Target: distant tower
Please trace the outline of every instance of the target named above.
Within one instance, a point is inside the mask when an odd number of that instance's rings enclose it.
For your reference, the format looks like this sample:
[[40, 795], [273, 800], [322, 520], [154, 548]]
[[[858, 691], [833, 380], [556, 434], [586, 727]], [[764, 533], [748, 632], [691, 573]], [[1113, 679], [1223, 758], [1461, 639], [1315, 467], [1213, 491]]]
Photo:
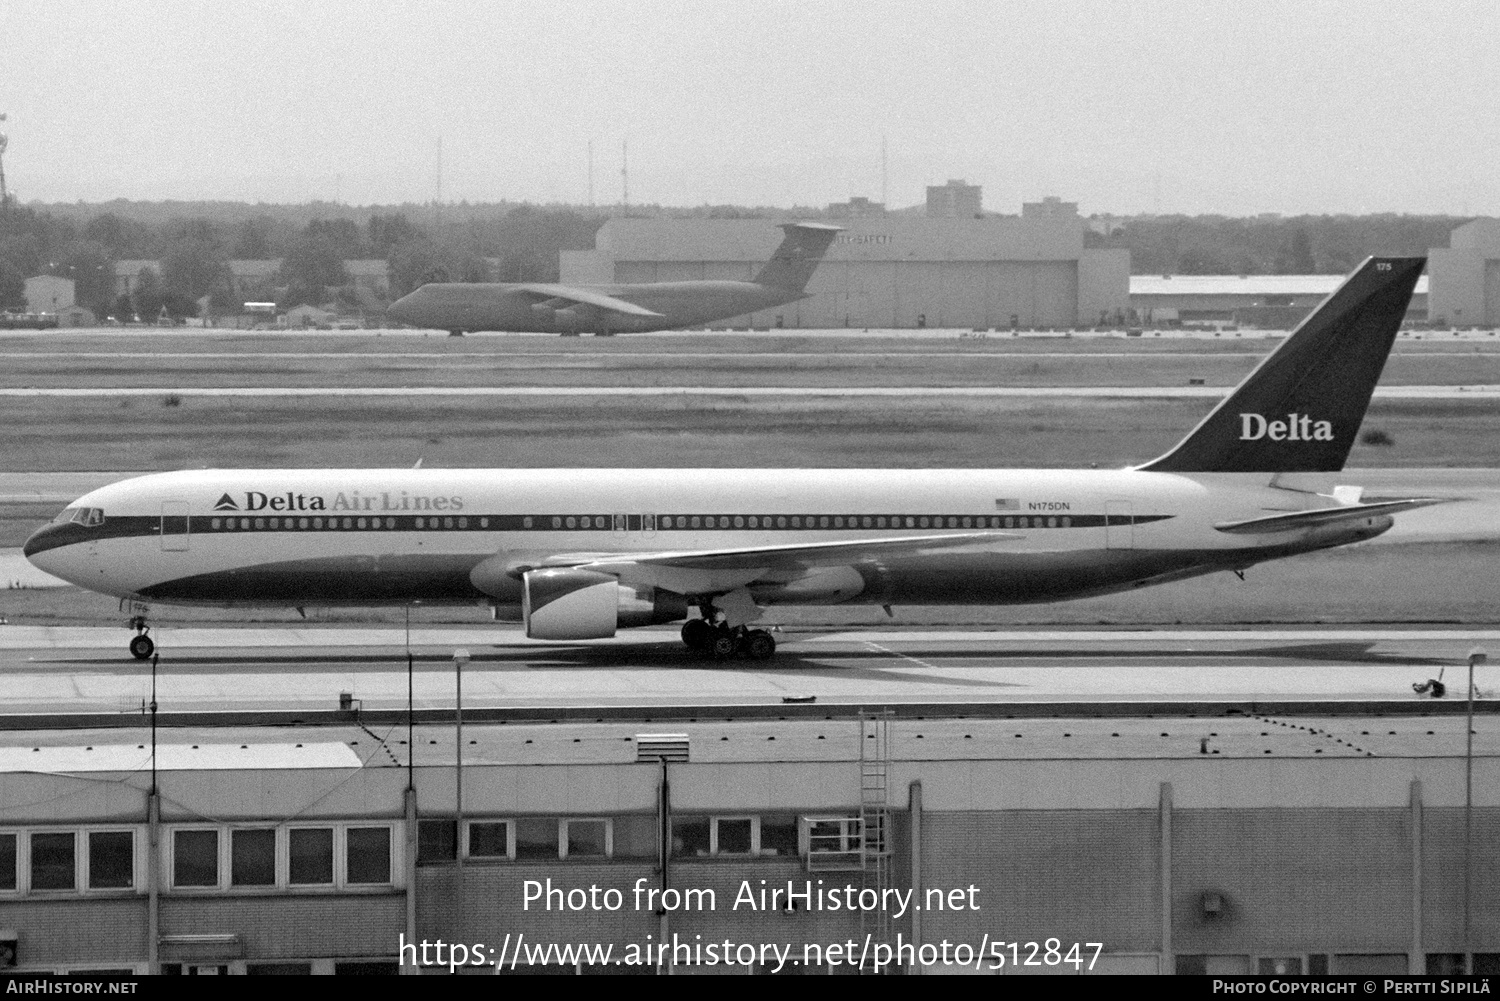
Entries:
[[593, 143], [590, 139], [587, 146], [587, 171], [588, 193], [588, 204], [591, 209], [595, 206], [594, 186], [594, 166]]
[[442, 186], [442, 139], [440, 134], [436, 140], [435, 189], [435, 194], [433, 206], [434, 231], [434, 238], [438, 235], [436, 231], [440, 229], [441, 221]]
[[888, 189], [888, 146], [886, 137], [882, 135], [881, 146], [881, 204], [889, 206]]
[[628, 140], [622, 140], [622, 167], [621, 171], [622, 181], [622, 204], [623, 214], [628, 216], [629, 202], [628, 171]]

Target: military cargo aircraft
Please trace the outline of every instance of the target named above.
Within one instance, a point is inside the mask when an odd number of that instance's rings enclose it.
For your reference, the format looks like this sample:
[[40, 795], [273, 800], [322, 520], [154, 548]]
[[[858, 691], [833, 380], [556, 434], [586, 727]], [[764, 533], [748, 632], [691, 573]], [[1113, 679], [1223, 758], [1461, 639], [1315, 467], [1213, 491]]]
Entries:
[[800, 222], [782, 225], [786, 237], [752, 281], [699, 280], [626, 284], [575, 285], [540, 283], [427, 283], [389, 306], [388, 315], [412, 326], [450, 331], [454, 334], [479, 331], [554, 332], [566, 335], [587, 332], [604, 335], [691, 327], [807, 299], [806, 286], [821, 258], [841, 228], [817, 223]]

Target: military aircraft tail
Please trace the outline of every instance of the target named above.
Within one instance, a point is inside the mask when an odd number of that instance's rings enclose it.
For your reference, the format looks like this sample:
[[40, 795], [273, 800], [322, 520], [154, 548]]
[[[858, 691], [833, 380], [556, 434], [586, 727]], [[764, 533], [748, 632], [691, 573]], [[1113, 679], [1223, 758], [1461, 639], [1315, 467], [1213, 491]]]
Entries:
[[1178, 445], [1140, 469], [1165, 472], [1334, 472], [1342, 469], [1362, 422], [1375, 387], [1427, 259], [1372, 256], [1351, 275], [1293, 331], [1291, 335]]
[[781, 225], [786, 235], [767, 264], [753, 279], [755, 283], [793, 292], [800, 292], [804, 290], [819, 262], [837, 234], [842, 231], [841, 227], [817, 223], [799, 222]]

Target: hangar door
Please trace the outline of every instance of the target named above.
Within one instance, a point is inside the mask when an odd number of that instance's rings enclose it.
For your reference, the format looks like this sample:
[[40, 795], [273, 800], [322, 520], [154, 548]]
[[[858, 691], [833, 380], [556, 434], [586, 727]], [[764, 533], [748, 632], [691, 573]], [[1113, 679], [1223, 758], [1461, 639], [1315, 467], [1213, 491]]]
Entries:
[[986, 270], [986, 300], [987, 326], [1004, 329], [1014, 324], [1023, 327], [1071, 327], [1077, 322], [1078, 275], [1076, 261], [995, 261]]
[[1485, 314], [1481, 322], [1486, 325], [1500, 325], [1500, 260], [1487, 260], [1485, 264], [1484, 281], [1484, 306]]

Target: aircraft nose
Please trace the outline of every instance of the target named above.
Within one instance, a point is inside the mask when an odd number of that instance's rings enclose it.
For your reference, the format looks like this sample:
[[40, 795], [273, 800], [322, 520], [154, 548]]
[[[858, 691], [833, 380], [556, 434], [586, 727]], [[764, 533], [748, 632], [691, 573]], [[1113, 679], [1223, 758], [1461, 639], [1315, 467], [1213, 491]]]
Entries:
[[69, 579], [68, 566], [71, 562], [64, 547], [83, 541], [83, 532], [80, 527], [69, 523], [50, 523], [39, 528], [28, 537], [23, 546], [23, 554], [32, 565], [45, 572], [63, 579]]
[[401, 322], [410, 324], [414, 323], [413, 316], [413, 309], [418, 292], [414, 291], [400, 298], [388, 306], [386, 311], [389, 316]]

